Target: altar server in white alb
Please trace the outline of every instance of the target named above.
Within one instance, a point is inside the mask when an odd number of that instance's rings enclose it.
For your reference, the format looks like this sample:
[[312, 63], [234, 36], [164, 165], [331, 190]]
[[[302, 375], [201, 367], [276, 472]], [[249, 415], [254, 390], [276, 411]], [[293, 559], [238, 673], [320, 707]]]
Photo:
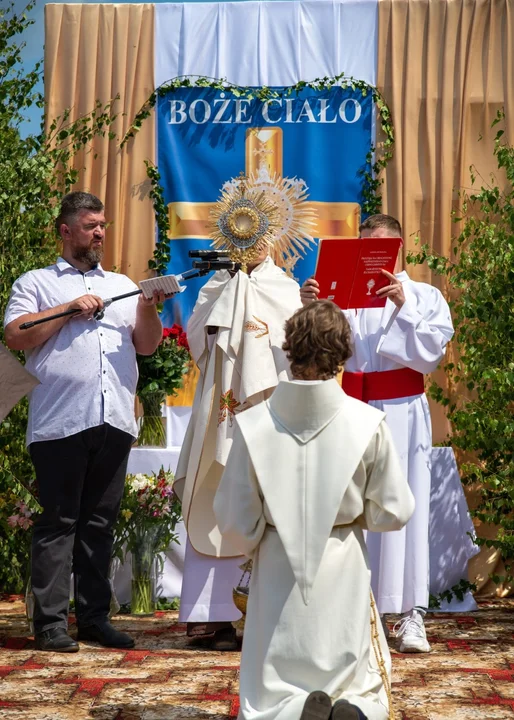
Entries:
[[348, 322], [332, 302], [321, 301], [300, 309], [286, 324], [285, 349], [291, 361], [293, 382], [280, 382], [270, 399], [236, 418], [236, 435], [215, 501], [215, 511], [224, 540], [253, 560], [241, 663], [239, 720], [386, 720], [390, 716], [390, 657], [379, 616], [371, 595], [370, 572], [362, 528], [380, 531], [399, 530], [413, 513], [414, 503], [382, 412], [344, 394], [335, 376], [351, 353]]
[[[405, 271], [401, 272], [398, 261], [395, 275], [383, 271], [389, 278], [391, 284], [376, 293], [388, 297], [384, 308], [345, 311], [352, 333], [352, 356], [346, 365], [343, 377], [343, 389], [386, 413], [386, 419], [416, 502], [416, 510], [408, 525], [399, 532], [385, 535], [368, 533], [367, 542], [372, 572], [372, 583], [380, 613], [405, 613], [396, 633], [400, 652], [430, 652], [424, 624], [429, 597], [429, 524], [432, 435], [429, 407], [424, 391], [424, 375], [435, 370], [444, 356], [446, 346], [454, 333], [449, 307], [439, 290], [425, 283], [412, 281]], [[376, 215], [368, 218], [360, 227], [360, 237], [401, 237], [401, 226], [395, 218], [387, 215]], [[305, 304], [318, 296], [320, 288], [312, 277], [302, 286], [302, 300]]]
[[192, 355], [201, 372], [195, 397], [192, 414], [178, 463], [175, 486], [183, 504], [183, 515], [188, 533], [179, 620], [188, 623], [187, 630], [189, 636], [208, 635], [213, 637], [212, 646], [218, 650], [232, 650], [237, 647], [235, 630], [231, 624], [242, 616], [233, 603], [232, 592], [240, 579], [242, 558], [224, 540], [219, 532], [213, 510], [213, 502], [232, 442], [235, 415], [269, 397], [279, 380], [288, 377], [289, 364], [282, 348], [285, 321], [301, 306], [299, 285], [274, 264], [266, 249], [248, 268], [248, 274], [240, 270], [234, 275], [225, 270], [216, 272], [202, 289], [187, 327], [188, 340]]

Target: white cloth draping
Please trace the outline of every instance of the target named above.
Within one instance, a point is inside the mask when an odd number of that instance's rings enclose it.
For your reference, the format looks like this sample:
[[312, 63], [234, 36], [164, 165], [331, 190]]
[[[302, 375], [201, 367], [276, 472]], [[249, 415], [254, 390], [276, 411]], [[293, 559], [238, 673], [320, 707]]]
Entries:
[[166, 435], [167, 441], [165, 446], [169, 449], [174, 449], [179, 452], [184, 440], [185, 435], [190, 418], [192, 409], [191, 406], [166, 406], [165, 412], [166, 420]]
[[376, 71], [378, 0], [313, 0], [299, 3], [278, 0], [273, 2], [175, 3], [160, 3], [155, 5], [156, 60], [155, 65], [155, 87], [176, 76], [194, 74], [226, 79], [235, 84], [282, 86], [326, 76], [334, 76], [341, 72], [376, 85]]
[[[449, 589], [464, 580], [468, 580], [468, 561], [481, 550], [473, 541], [475, 531], [460, 478], [454, 453], [452, 447], [434, 447], [432, 451], [431, 497], [429, 531], [430, 573], [430, 594], [436, 595]], [[451, 601], [442, 601], [439, 611], [467, 612], [477, 610], [477, 605], [472, 593], [468, 590], [461, 601], [455, 595]]]
[[240, 567], [244, 559], [240, 557], [220, 558], [215, 558], [197, 553], [187, 538], [185, 554], [185, 566], [186, 570], [183, 575], [182, 590], [179, 618], [179, 622], [233, 622], [238, 620], [243, 616], [233, 602], [232, 591], [239, 583], [242, 573]]

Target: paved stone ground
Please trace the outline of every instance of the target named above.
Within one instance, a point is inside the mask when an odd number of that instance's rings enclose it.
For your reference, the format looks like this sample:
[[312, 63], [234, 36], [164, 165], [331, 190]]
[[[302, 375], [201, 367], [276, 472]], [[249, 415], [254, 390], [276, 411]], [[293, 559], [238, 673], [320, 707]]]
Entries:
[[[17, 597], [0, 601], [0, 719], [9, 720], [184, 720], [189, 719], [228, 720], [237, 716], [239, 653], [216, 653], [199, 646], [192, 647], [186, 639], [183, 626], [176, 622], [177, 613], [157, 613], [152, 617], [118, 616], [115, 625], [134, 634], [137, 649], [129, 651], [108, 650], [91, 643], [81, 644], [81, 652], [67, 655], [37, 652], [28, 634], [23, 605]], [[393, 695], [397, 720], [514, 720], [514, 600], [482, 603], [477, 613], [429, 615], [426, 628], [434, 652], [427, 655], [393, 655]]]

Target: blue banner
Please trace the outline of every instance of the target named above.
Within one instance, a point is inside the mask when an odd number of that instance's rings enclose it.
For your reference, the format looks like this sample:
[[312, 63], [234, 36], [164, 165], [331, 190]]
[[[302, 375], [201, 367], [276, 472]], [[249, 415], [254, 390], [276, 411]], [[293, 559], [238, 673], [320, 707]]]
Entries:
[[[363, 194], [363, 172], [369, 169], [366, 158], [372, 141], [373, 104], [371, 94], [365, 96], [358, 90], [335, 88], [319, 92], [306, 87], [297, 95], [288, 96], [286, 91], [278, 90], [278, 96], [266, 102], [237, 97], [233, 93], [203, 88], [179, 89], [159, 98], [157, 108], [158, 134], [158, 165], [165, 198], [169, 210], [171, 259], [168, 272], [177, 274], [191, 268], [192, 264], [187, 251], [210, 248], [209, 217], [211, 208], [219, 197], [223, 185], [241, 174], [257, 174], [264, 169], [270, 177], [283, 177], [307, 187], [308, 201], [317, 214], [315, 237], [357, 237]], [[208, 279], [204, 277], [188, 281], [186, 290], [180, 298], [166, 304], [163, 319], [166, 326], [176, 321], [185, 326], [201, 287]], [[296, 263], [292, 273], [300, 283], [314, 273], [318, 245], [314, 243], [307, 255]]]

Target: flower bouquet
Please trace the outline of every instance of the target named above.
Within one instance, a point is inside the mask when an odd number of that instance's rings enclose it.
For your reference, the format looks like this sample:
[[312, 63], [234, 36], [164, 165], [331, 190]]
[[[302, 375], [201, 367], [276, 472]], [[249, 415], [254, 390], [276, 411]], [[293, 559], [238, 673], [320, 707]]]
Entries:
[[24, 530], [28, 530], [33, 524], [33, 520], [31, 519], [33, 512], [24, 501], [20, 500], [15, 502], [15, 512], [7, 518], [7, 522], [10, 527], [13, 528], [19, 527]]
[[160, 570], [164, 562], [163, 554], [172, 542], [178, 542], [178, 536], [174, 529], [181, 518], [181, 504], [172, 487], [173, 473], [162, 468], [159, 473], [127, 475], [119, 516], [114, 530], [115, 538], [113, 550], [113, 556], [124, 562], [127, 552], [132, 553], [132, 579], [131, 612], [135, 614], [151, 614], [155, 608], [155, 594], [156, 562], [160, 562]]
[[[28, 530], [32, 527], [34, 511], [22, 500], [18, 500], [14, 503], [13, 514], [7, 517], [7, 523], [11, 529], [19, 528], [24, 531]], [[25, 590], [25, 608], [27, 621], [29, 626], [29, 630], [31, 634], [34, 632], [33, 620], [34, 600], [31, 587], [31, 581], [29, 576]]]
[[[15, 487], [3, 486], [0, 482], [0, 531], [4, 531], [4, 542], [0, 544], [0, 548], [11, 569], [11, 579], [16, 582], [15, 587], [21, 589], [25, 584], [25, 611], [30, 633], [34, 633], [33, 618], [34, 600], [31, 587], [30, 570], [30, 555], [31, 533], [27, 532], [32, 528], [35, 519], [41, 508], [31, 488], [24, 487], [12, 477], [8, 479]], [[7, 568], [3, 566], [4, 576]]]
[[155, 446], [164, 446], [166, 441], [165, 432], [161, 416], [161, 406], [167, 395], [176, 395], [176, 390], [182, 386], [184, 374], [189, 370], [191, 363], [191, 358], [186, 334], [180, 325], [175, 324], [170, 328], [164, 328], [161, 342], [154, 353], [149, 356], [137, 355], [139, 374], [137, 395], [142, 405], [144, 414], [141, 423], [138, 439], [138, 445]]

